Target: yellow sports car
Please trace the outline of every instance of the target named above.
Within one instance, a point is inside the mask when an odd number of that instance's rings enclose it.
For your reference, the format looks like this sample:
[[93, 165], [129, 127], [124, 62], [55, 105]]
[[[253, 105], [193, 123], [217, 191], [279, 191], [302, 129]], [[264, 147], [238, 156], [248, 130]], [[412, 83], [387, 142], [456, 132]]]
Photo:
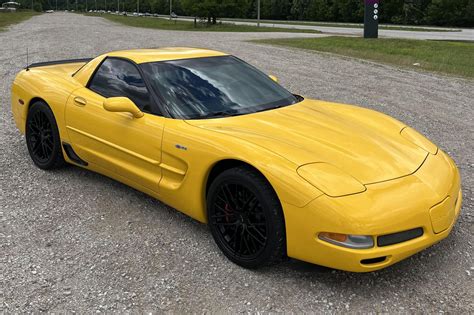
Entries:
[[60, 61], [32, 64], [17, 75], [12, 88], [12, 110], [17, 127], [25, 136], [29, 154], [38, 168], [51, 169], [69, 163], [106, 175], [148, 194], [200, 221], [207, 223], [218, 246], [231, 261], [248, 269], [276, 263], [286, 256], [346, 271], [365, 272], [387, 267], [436, 243], [448, 236], [460, 212], [461, 202], [460, 175], [452, 159], [423, 136], [401, 122], [378, 112], [358, 107], [308, 99], [291, 93], [277, 83], [276, 77], [266, 75], [238, 58], [218, 51], [190, 48], [162, 48], [111, 52], [92, 59]]

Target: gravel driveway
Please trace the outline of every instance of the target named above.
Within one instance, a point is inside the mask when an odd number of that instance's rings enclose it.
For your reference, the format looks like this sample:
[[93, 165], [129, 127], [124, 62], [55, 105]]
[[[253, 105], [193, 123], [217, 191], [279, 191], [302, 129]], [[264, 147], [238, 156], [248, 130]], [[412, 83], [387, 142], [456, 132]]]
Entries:
[[[323, 54], [245, 43], [246, 39], [297, 36], [293, 34], [175, 32], [123, 27], [100, 18], [61, 13], [37, 16], [0, 34], [1, 169], [0, 220], [1, 265], [0, 312], [71, 311], [104, 311], [243, 312], [325, 312], [356, 311], [391, 312], [474, 312], [473, 216], [474, 212], [473, 181], [474, 81], [405, 70]], [[215, 48], [232, 53], [280, 78], [280, 82], [290, 90], [309, 97], [361, 105], [387, 113], [427, 134], [456, 160], [463, 176], [464, 205], [458, 223], [450, 236], [439, 244], [385, 270], [367, 274], [346, 273], [291, 260], [274, 267], [255, 271], [245, 270], [229, 262], [217, 249], [206, 226], [195, 221], [143, 194], [103, 176], [72, 166], [53, 172], [44, 172], [33, 166], [29, 158], [24, 140], [15, 128], [10, 111], [10, 87], [15, 75], [25, 64], [25, 50], [29, 46], [30, 62], [94, 56], [110, 50], [178, 45]]]

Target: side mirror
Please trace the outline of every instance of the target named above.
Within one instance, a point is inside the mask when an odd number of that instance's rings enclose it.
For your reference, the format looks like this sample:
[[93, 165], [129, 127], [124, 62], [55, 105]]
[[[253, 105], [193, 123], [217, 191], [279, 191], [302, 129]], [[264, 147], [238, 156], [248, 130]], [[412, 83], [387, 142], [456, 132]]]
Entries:
[[277, 77], [273, 75], [269, 75], [270, 78], [274, 81], [278, 83], [278, 78]]
[[139, 118], [144, 116], [143, 112], [137, 107], [133, 101], [126, 97], [112, 97], [104, 100], [103, 105], [104, 109], [111, 112], [128, 112], [132, 114], [135, 118]]

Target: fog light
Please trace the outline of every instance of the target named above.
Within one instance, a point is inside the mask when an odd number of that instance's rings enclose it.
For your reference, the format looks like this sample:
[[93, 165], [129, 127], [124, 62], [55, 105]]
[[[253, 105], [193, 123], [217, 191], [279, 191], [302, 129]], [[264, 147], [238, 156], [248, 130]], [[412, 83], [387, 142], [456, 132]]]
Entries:
[[357, 249], [363, 249], [372, 248], [374, 245], [373, 237], [364, 235], [349, 235], [337, 233], [325, 232], [319, 233], [319, 239], [320, 239], [333, 244], [345, 247]]

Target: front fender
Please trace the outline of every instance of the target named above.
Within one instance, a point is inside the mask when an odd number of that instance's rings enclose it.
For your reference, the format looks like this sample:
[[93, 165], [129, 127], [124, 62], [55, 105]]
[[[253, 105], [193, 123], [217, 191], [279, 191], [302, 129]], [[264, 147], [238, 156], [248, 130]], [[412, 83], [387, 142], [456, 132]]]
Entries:
[[160, 199], [183, 212], [202, 222], [206, 222], [205, 192], [208, 175], [214, 165], [223, 160], [238, 160], [250, 165], [262, 173], [272, 186], [281, 201], [300, 207], [304, 206], [323, 193], [300, 177], [296, 171], [297, 165], [274, 153], [264, 148], [239, 138], [217, 132], [196, 127], [180, 120], [166, 119], [162, 148], [162, 162], [167, 169], [162, 168], [163, 172], [160, 184]]

